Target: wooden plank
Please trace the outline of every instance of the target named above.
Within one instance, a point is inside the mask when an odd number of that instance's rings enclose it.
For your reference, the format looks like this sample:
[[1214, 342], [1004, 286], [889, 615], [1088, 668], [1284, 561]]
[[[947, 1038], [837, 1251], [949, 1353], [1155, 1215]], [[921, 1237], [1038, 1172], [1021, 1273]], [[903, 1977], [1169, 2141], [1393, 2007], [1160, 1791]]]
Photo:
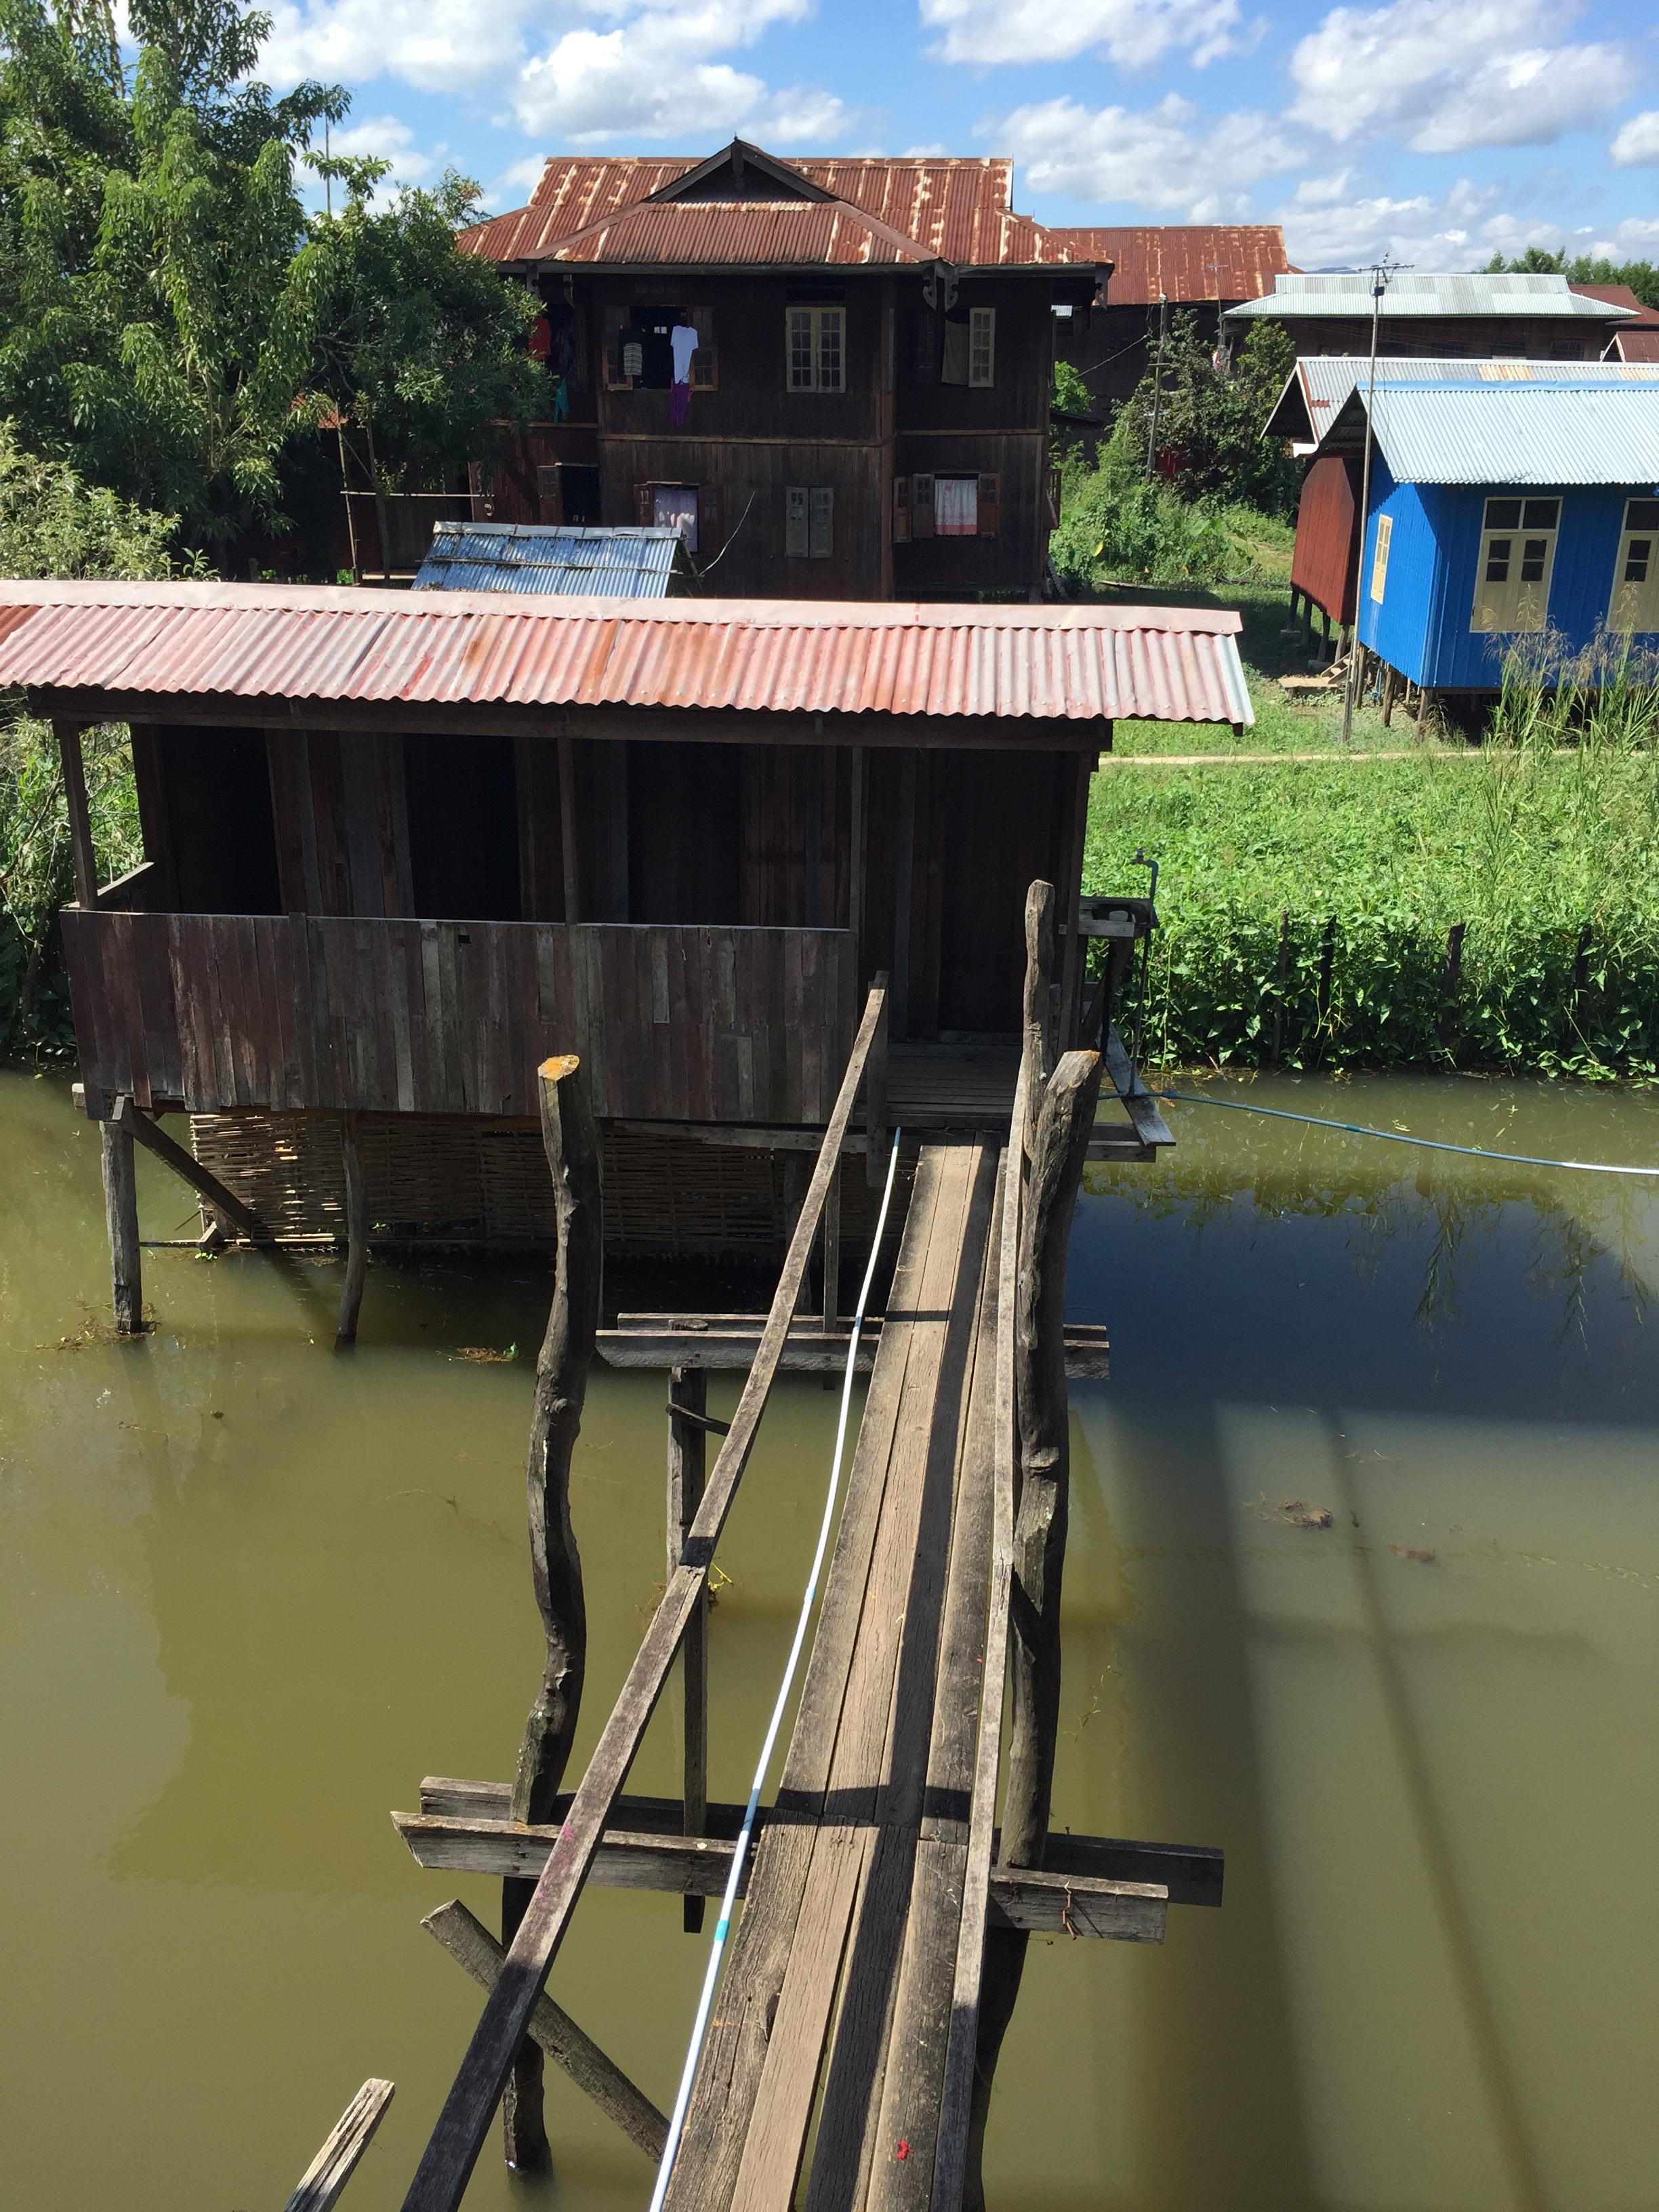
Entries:
[[191, 1154], [135, 1106], [130, 1097], [117, 1098], [112, 1118], [174, 1171], [204, 1201], [248, 1240], [263, 1244], [271, 1242], [271, 1233], [262, 1221]]
[[1163, 1146], [1174, 1145], [1175, 1139], [1155, 1101], [1149, 1096], [1132, 1063], [1115, 1024], [1109, 1030], [1104, 1050], [1106, 1070], [1129, 1115], [1139, 1138], [1143, 1145]]
[[405, 2198], [406, 2212], [455, 2212], [537, 1996], [544, 1984], [616, 1796], [619, 1794], [707, 1578], [713, 1551], [745, 1468], [784, 1346], [823, 1202], [886, 994], [880, 985], [871, 994], [802, 1215], [790, 1244], [765, 1332], [684, 1548], [582, 1781]]
[[284, 2208], [284, 2212], [331, 2212], [375, 2132], [394, 2094], [394, 2085], [388, 2081], [373, 2077], [365, 2082], [333, 2129]]
[[[707, 1376], [702, 1369], [671, 1369], [667, 1478], [667, 1571], [672, 1574], [683, 1557], [686, 1534], [694, 1520], [704, 1488], [707, 1409]], [[693, 1611], [682, 1650], [683, 1708], [684, 1832], [693, 1838], [702, 1834], [707, 1817], [708, 1715], [708, 1599], [705, 1592]], [[684, 1927], [688, 1934], [700, 1933], [703, 1923], [702, 1899], [689, 1897], [684, 1900]], [[728, 1434], [730, 1425], [719, 1425]]]
[[[659, 2160], [667, 2138], [667, 2118], [562, 2008], [544, 1993], [536, 2002], [528, 2027], [532, 2039], [652, 2160]], [[485, 1990], [493, 1988], [504, 1954], [501, 1947], [459, 1900], [453, 1900], [424, 1917], [422, 1923]]]

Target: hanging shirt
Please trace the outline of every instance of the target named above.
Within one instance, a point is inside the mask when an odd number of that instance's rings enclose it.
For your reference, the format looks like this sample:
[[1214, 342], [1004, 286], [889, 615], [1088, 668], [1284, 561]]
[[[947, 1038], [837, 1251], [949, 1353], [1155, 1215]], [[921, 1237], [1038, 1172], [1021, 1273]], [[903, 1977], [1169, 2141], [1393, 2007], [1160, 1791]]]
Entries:
[[528, 349], [531, 358], [546, 362], [551, 349], [551, 332], [548, 318], [544, 315], [538, 315], [532, 323], [529, 334]]
[[692, 360], [699, 343], [698, 334], [694, 325], [677, 322], [671, 332], [673, 382], [677, 385], [689, 385], [691, 378]]

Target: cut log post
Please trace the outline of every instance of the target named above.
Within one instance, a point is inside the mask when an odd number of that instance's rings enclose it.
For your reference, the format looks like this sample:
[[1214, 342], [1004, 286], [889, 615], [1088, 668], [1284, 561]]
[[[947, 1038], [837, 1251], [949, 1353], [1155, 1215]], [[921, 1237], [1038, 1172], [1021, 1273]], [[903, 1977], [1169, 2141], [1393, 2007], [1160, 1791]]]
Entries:
[[119, 1334], [131, 1336], [143, 1333], [142, 1273], [133, 1141], [130, 1129], [113, 1118], [100, 1121], [101, 1163], [107, 1228], [111, 1251], [114, 1327]]
[[[599, 1139], [579, 1060], [566, 1054], [544, 1061], [538, 1071], [542, 1133], [554, 1194], [556, 1241], [555, 1285], [538, 1365], [527, 1468], [528, 1510], [533, 1585], [546, 1639], [543, 1683], [526, 1725], [513, 1791], [512, 1818], [529, 1824], [546, 1820], [563, 1773], [578, 1720], [585, 1669], [586, 1624], [581, 1567], [569, 1512], [569, 1475], [600, 1314], [602, 1221]], [[505, 2153], [509, 2167], [523, 2171], [546, 2163], [549, 2156], [543, 2118], [541, 2051], [526, 2037], [518, 2050], [502, 2099]], [[510, 1947], [535, 1889], [532, 1882], [509, 1879], [502, 1883], [502, 1941]]]
[[[1060, 1604], [1068, 1516], [1069, 1455], [1064, 1322], [1068, 1236], [1099, 1094], [1103, 1061], [1096, 1052], [1072, 1052], [1060, 1060], [1044, 1092], [1033, 1140], [1015, 1297], [1014, 1385], [1019, 1493], [1015, 1522], [1010, 1613], [1012, 1699], [1000, 1868], [1041, 1868], [1048, 1824], [1058, 1724], [1060, 1674]], [[1024, 1930], [988, 1931], [964, 2199], [969, 2208], [983, 2203], [980, 2160], [997, 2056], [1019, 1990], [1027, 1937]]]
[[359, 1143], [356, 1114], [348, 1112], [341, 1115], [341, 1142], [348, 1247], [346, 1268], [337, 1328], [337, 1347], [355, 1346], [368, 1264], [368, 1200]]
[[[671, 1369], [667, 1486], [667, 1574], [671, 1580], [678, 1566], [703, 1493], [706, 1462], [707, 1372], [702, 1368], [678, 1366]], [[684, 1706], [684, 1834], [693, 1838], [706, 1833], [708, 1796], [708, 1598], [701, 1592], [690, 1617], [682, 1648]], [[683, 1925], [687, 1934], [700, 1934], [704, 1922], [704, 1899], [689, 1894], [683, 1899]]]
[[[664, 2115], [566, 2012], [544, 1992], [538, 1999], [528, 2029], [537, 2045], [575, 2082], [647, 2157], [659, 2161], [665, 2144], [668, 2124]], [[500, 1972], [504, 1952], [475, 1916], [457, 1899], [427, 1915], [422, 1923], [484, 1990], [492, 1989]]]
[[284, 2212], [327, 2212], [334, 2205], [374, 2134], [394, 2094], [394, 2086], [390, 2081], [374, 2078], [367, 2080], [330, 2134], [284, 2209]]

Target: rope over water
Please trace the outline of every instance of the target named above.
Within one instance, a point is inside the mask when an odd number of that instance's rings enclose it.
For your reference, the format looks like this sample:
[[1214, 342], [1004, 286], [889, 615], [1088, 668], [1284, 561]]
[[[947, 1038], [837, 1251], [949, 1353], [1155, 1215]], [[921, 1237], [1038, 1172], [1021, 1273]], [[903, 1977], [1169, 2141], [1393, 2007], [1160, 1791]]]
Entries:
[[1603, 1164], [1514, 1154], [1466, 1146], [1257, 1105], [1251, 1103], [1164, 1090], [1148, 1090], [1145, 1094], [1163, 1100], [1216, 1107], [1297, 1122], [1304, 1125], [1461, 1155], [1498, 1164], [1527, 1165], [1618, 1176], [1659, 1177], [1659, 1165], [1642, 1166]]
[[650, 2203], [650, 2212], [661, 2212], [682, 2136], [696, 2071], [706, 2035], [718, 1976], [729, 1933], [738, 1890], [751, 1843], [759, 1802], [801, 1655], [832, 1528], [846, 1439], [855, 1362], [867, 1304], [884, 1237], [893, 1188], [902, 1130], [895, 1127], [880, 1207], [854, 1317], [842, 1384], [836, 1432], [823, 1518], [790, 1651], [757, 1765], [721, 1903], [687, 2054]]

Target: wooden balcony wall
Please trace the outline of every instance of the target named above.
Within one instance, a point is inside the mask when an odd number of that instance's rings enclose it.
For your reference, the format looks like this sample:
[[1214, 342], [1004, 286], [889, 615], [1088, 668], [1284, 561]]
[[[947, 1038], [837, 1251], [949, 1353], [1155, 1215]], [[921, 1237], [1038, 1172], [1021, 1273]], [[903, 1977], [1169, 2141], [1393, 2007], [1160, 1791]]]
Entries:
[[574, 1050], [585, 1058], [596, 1114], [615, 1119], [799, 1125], [826, 1121], [854, 1031], [854, 944], [848, 931], [769, 927], [544, 924], [90, 911], [70, 907], [62, 916], [83, 1078], [89, 1086], [131, 1094], [142, 1105], [181, 1104], [194, 1112], [295, 1109], [524, 1115], [536, 1112], [535, 1068], [549, 1054]]

